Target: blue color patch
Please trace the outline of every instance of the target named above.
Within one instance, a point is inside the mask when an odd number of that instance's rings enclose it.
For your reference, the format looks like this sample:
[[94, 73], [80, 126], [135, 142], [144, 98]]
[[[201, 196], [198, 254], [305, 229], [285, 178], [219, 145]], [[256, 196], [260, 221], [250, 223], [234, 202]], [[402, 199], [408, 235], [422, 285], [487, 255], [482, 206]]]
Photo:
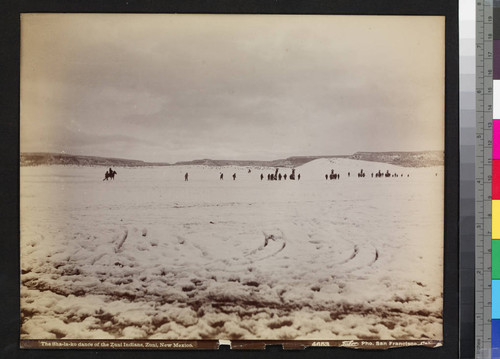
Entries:
[[491, 358], [500, 358], [500, 320], [496, 319], [497, 320], [492, 320], [492, 324], [491, 343]]

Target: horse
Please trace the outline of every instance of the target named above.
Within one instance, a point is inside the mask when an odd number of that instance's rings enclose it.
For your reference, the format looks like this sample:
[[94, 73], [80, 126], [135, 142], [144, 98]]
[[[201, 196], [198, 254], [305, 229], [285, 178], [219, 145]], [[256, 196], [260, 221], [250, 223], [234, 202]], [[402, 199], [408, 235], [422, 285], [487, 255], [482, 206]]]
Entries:
[[106, 182], [109, 178], [110, 179], [114, 180], [114, 176], [118, 173], [117, 172], [113, 170], [113, 171], [108, 172], [108, 170], [105, 174], [105, 179], [104, 177], [103, 181], [106, 180]]

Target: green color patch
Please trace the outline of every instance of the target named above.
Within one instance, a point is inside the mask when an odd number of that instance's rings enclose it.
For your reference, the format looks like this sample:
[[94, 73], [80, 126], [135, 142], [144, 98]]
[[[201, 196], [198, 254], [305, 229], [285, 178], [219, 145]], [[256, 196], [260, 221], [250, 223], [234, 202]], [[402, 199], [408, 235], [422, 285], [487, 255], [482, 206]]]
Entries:
[[492, 243], [492, 279], [500, 279], [500, 240], [493, 240]]

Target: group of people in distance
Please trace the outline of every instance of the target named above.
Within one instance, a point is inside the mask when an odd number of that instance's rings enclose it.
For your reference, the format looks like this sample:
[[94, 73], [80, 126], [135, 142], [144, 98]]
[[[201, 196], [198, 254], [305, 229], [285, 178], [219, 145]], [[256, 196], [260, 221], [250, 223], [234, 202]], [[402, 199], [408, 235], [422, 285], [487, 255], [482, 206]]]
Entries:
[[[296, 169], [292, 169], [292, 172], [288, 177], [286, 173], [284, 174], [279, 173], [279, 169], [277, 167], [275, 171], [276, 172], [267, 174], [267, 180], [271, 181], [278, 180], [287, 180], [287, 178], [290, 180], [300, 180], [300, 173], [296, 177], [295, 170]], [[390, 173], [388, 169], [384, 174], [380, 169], [377, 173], [371, 173], [371, 177], [404, 177], [404, 174]], [[325, 179], [328, 180], [328, 179], [333, 180], [340, 179], [340, 174], [335, 172], [333, 168], [329, 174], [325, 174]], [[114, 176], [118, 173], [111, 168], [106, 172], [103, 181], [109, 179], [114, 180]], [[362, 170], [358, 173], [358, 177], [365, 177], [366, 173]], [[189, 180], [189, 174], [187, 171], [184, 176], [184, 180], [187, 181]], [[224, 180], [224, 174], [220, 171], [220, 180]], [[232, 173], [233, 180], [236, 180], [236, 173]], [[264, 175], [262, 172], [260, 176], [261, 182], [264, 178]], [[408, 173], [405, 177], [411, 177]], [[348, 177], [350, 177], [350, 172], [347, 173]], [[251, 173], [250, 168], [247, 173]]]
[[[268, 174], [267, 179], [270, 180], [283, 180], [281, 179], [287, 180], [288, 177], [290, 180], [295, 180], [296, 176], [295, 173], [295, 169], [292, 169], [292, 173], [288, 176], [286, 175], [288, 174], [283, 174], [279, 173], [279, 169], [277, 168], [276, 167], [275, 173]], [[187, 181], [189, 180], [189, 174], [187, 171], [184, 176], [184, 180]], [[220, 171], [219, 179], [222, 180], [224, 179], [224, 173]], [[264, 174], [262, 172], [260, 176], [261, 182], [264, 178]], [[232, 178], [233, 176], [233, 180], [236, 180], [236, 173], [233, 173]], [[300, 174], [297, 175], [297, 180], [300, 180]], [[251, 173], [251, 170], [249, 168], [248, 173]]]
[[[325, 174], [325, 179], [335, 180], [336, 179], [340, 179], [340, 174], [334, 172], [334, 170], [332, 169], [330, 174]], [[350, 176], [350, 173], [349, 174]]]
[[[296, 177], [295, 170], [296, 169], [292, 169], [292, 172], [288, 177], [286, 173], [284, 174], [279, 173], [279, 169], [277, 167], [275, 171], [276, 172], [267, 174], [267, 180], [271, 181], [278, 180], [287, 180], [287, 178], [290, 180], [300, 180], [300, 173]], [[371, 173], [371, 177], [404, 177], [404, 174], [390, 173], [388, 169], [384, 174], [380, 169], [377, 173]], [[118, 173], [110, 167], [108, 171], [106, 171], [103, 181], [109, 179], [114, 180], [114, 176]], [[340, 179], [340, 174], [335, 172], [333, 168], [330, 174], [325, 174], [325, 180], [331, 179], [330, 180]], [[366, 173], [362, 170], [358, 173], [358, 177], [365, 177]], [[189, 174], [187, 171], [184, 176], [184, 180], [187, 181], [189, 180]], [[224, 180], [224, 174], [220, 171], [220, 180]], [[232, 173], [233, 180], [236, 180], [236, 173]], [[264, 175], [262, 172], [260, 176], [261, 182], [264, 178]], [[405, 177], [411, 177], [408, 173]], [[350, 172], [347, 173], [348, 177], [350, 177]], [[250, 168], [247, 173], [251, 173]], [[437, 176], [437, 172], [435, 175]]]
[[[288, 176], [287, 175], [286, 173], [282, 175], [283, 174], [279, 173], [279, 169], [277, 167], [274, 173], [269, 173], [267, 176], [267, 180], [271, 181], [278, 180], [287, 180], [288, 177], [289, 179], [290, 180], [295, 180], [297, 176], [297, 180], [300, 180], [300, 175], [299, 173], [296, 177], [295, 170], [296, 169], [292, 169], [292, 173]], [[261, 181], [264, 179], [264, 174], [261, 173], [260, 177]]]
[[[399, 174], [395, 173], [391, 174], [388, 169], [385, 173], [383, 173], [379, 170], [376, 174], [375, 172], [375, 177], [404, 177], [404, 174]], [[374, 175], [372, 172], [371, 177], [374, 177]], [[407, 174], [407, 177], [409, 177], [409, 174]]]
[[[404, 177], [404, 174], [390, 173], [388, 169], [384, 174], [380, 169], [377, 173], [371, 173], [371, 177], [400, 177]], [[340, 179], [340, 174], [335, 173], [333, 169], [332, 169], [330, 174], [325, 174], [325, 178], [326, 180], [331, 179], [329, 180], [336, 179]], [[367, 175], [366, 174], [362, 168], [358, 174], [357, 173], [358, 177], [363, 178]], [[350, 172], [348, 172], [348, 177], [350, 177]], [[407, 173], [406, 177], [410, 177], [409, 173], [408, 175]]]
[[[220, 175], [219, 179], [222, 180], [224, 179], [224, 175], [221, 171], [220, 174]], [[233, 180], [236, 180], [236, 173], [233, 173], [232, 178], [233, 176]]]
[[[184, 177], [185, 181], [188, 181], [189, 179], [189, 174], [190, 173], [186, 172]], [[219, 179], [222, 180], [224, 179], [224, 175], [221, 171]], [[233, 176], [233, 180], [236, 180], [236, 173], [233, 173], [232, 178]]]

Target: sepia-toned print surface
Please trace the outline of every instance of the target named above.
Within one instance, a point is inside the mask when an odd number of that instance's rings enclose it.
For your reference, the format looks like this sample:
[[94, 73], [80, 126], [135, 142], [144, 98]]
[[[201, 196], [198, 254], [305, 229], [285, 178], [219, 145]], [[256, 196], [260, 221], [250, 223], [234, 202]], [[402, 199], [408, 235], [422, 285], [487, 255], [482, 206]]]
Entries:
[[440, 345], [443, 336], [444, 98], [444, 17], [216, 15], [24, 14], [21, 20], [21, 152], [20, 156], [21, 346], [97, 346], [149, 343], [159, 348], [191, 346], [202, 340], [310, 341], [316, 345], [373, 346]]

